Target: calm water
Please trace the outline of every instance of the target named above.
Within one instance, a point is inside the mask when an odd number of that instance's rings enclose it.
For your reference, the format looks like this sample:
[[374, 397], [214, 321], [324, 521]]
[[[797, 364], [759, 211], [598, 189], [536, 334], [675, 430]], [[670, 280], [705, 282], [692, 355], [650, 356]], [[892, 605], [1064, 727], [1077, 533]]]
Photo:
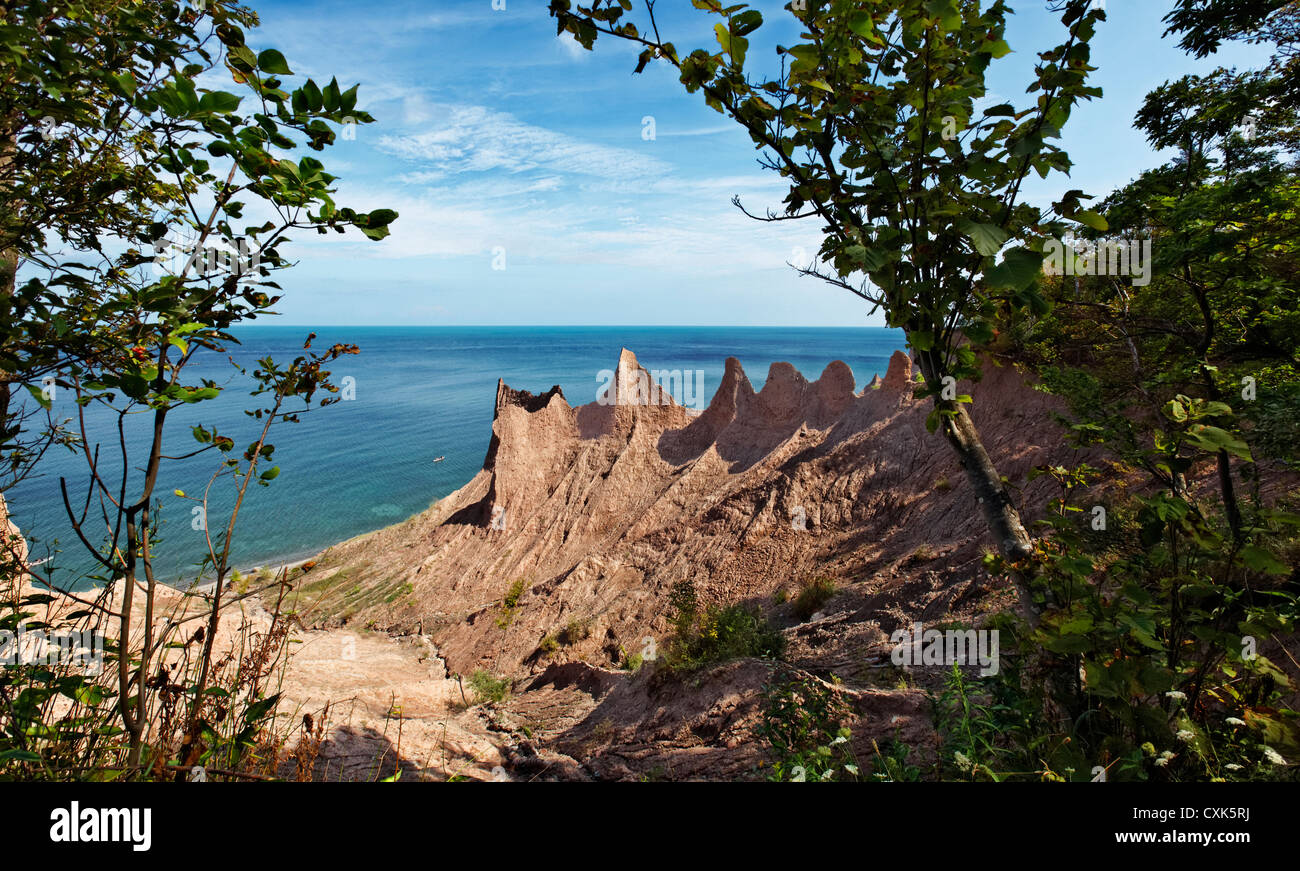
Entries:
[[[614, 369], [621, 346], [631, 348], [646, 369], [704, 370], [705, 404], [717, 388], [726, 356], [738, 356], [756, 390], [761, 388], [770, 362], [789, 361], [811, 381], [835, 358], [851, 366], [860, 390], [876, 373], [883, 376], [891, 353], [904, 345], [901, 332], [882, 328], [477, 327], [318, 327], [318, 350], [336, 341], [359, 344], [362, 352], [333, 364], [334, 382], [348, 375], [355, 379], [355, 398], [274, 427], [270, 439], [281, 474], [269, 487], [250, 487], [234, 534], [233, 564], [244, 569], [307, 557], [338, 541], [403, 520], [466, 483], [481, 467], [489, 441], [497, 378], [514, 388], [540, 392], [558, 383], [572, 406], [595, 400], [601, 370]], [[83, 458], [64, 452], [47, 456], [41, 477], [23, 482], [8, 495], [14, 518], [32, 543], [32, 559], [50, 555], [56, 584], [67, 587], [87, 586], [92, 569], [67, 519], [59, 492], [59, 476], [66, 477], [72, 502], [79, 511], [85, 499], [86, 466]], [[154, 553], [159, 578], [175, 583], [194, 577], [204, 550], [203, 533], [193, 530], [192, 504], [173, 495], [175, 488], [199, 494], [221, 462], [213, 452], [164, 463], [156, 492], [161, 500], [162, 538]], [[256, 438], [261, 426], [242, 412], [257, 405], [247, 394], [248, 384], [221, 355], [209, 354], [188, 371], [227, 386], [221, 398], [173, 412], [164, 453], [179, 456], [197, 448], [189, 429], [199, 422], [233, 438], [240, 451]], [[273, 326], [244, 329], [229, 354], [243, 366], [269, 355], [284, 364], [298, 354], [309, 327]], [[128, 444], [135, 445], [128, 492], [138, 492], [149, 420], [140, 414], [127, 422]], [[99, 413], [91, 422], [107, 468], [121, 468], [113, 417]], [[232, 500], [233, 483], [224, 478], [215, 484], [208, 517], [214, 530], [223, 525]], [[56, 416], [69, 417], [76, 406], [63, 394], [54, 402]]]

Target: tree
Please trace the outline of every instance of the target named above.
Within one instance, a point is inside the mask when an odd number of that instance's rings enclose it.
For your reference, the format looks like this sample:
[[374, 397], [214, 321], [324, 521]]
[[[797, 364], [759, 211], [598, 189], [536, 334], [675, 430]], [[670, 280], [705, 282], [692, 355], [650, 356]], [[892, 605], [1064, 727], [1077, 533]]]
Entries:
[[[381, 240], [397, 213], [383, 208], [363, 214], [334, 203], [333, 177], [314, 156], [291, 157], [302, 145], [319, 152], [335, 141], [335, 126], [374, 120], [356, 107], [358, 90], [306, 80], [288, 91], [289, 64], [277, 49], [255, 52], [245, 44], [244, 29], [257, 23], [252, 11], [224, 0], [191, 7], [168, 1], [76, 0], [53, 7], [37, 2], [7, 3], [0, 38], [0, 74], [6, 83], [0, 106], [0, 365], [5, 374], [1, 405], [4, 445], [16, 476], [41, 456], [41, 437], [22, 439], [26, 412], [11, 407], [8, 387], [23, 384], [40, 405], [49, 408], [48, 380], [76, 395], [78, 422], [68, 439], [87, 462], [85, 493], [72, 497], [67, 480], [60, 481], [67, 513], [88, 553], [123, 594], [116, 613], [107, 612], [107, 592], [78, 598], [90, 619], [117, 623], [115, 688], [36, 671], [33, 680], [54, 680], [60, 694], [111, 696], [125, 732], [127, 771], [158, 763], [175, 748], [159, 746], [157, 759], [145, 757], [161, 700], [185, 698], [183, 760], [198, 759], [217, 726], [211, 682], [214, 635], [221, 617], [235, 521], [251, 482], [267, 485], [276, 477], [269, 427], [331, 401], [326, 363], [357, 348], [345, 345], [303, 354], [285, 367], [263, 359], [254, 373], [254, 395], [270, 394], [270, 401], [248, 413], [260, 423], [260, 433], [241, 454], [231, 436], [195, 426], [196, 450], [221, 457], [216, 475], [233, 480], [237, 497], [227, 525], [206, 541], [216, 584], [207, 602], [206, 633], [191, 682], [168, 682], [162, 656], [175, 642], [175, 626], [154, 626], [157, 584], [151, 565], [158, 538], [157, 485], [169, 415], [176, 408], [212, 400], [223, 389], [210, 379], [190, 380], [185, 371], [196, 355], [236, 343], [231, 327], [271, 314], [278, 297], [274, 274], [290, 265], [281, 252], [295, 230], [357, 230]], [[118, 444], [102, 452], [86, 429], [86, 409], [93, 405], [117, 419]], [[121, 421], [144, 412], [152, 423], [143, 458], [133, 457]], [[23, 718], [9, 705], [9, 729], [19, 736], [64, 734]], [[205, 89], [206, 74], [224, 74], [242, 93]], [[250, 726], [267, 717], [275, 701], [251, 700]], [[137, 588], [144, 594], [143, 625], [133, 634]], [[26, 596], [4, 618], [21, 620], [34, 599]], [[11, 583], [28, 574], [30, 566], [6, 565]], [[51, 688], [27, 687], [39, 696]]]
[[[1293, 401], [1300, 327], [1300, 301], [1295, 282], [1300, 263], [1294, 220], [1300, 197], [1292, 146], [1300, 135], [1300, 105], [1284, 86], [1288, 71], [1277, 63], [1262, 71], [1217, 70], [1164, 83], [1147, 95], [1134, 122], [1156, 149], [1176, 149], [1176, 157], [1109, 196], [1101, 207], [1112, 229], [1130, 238], [1147, 237], [1154, 253], [1154, 276], [1147, 288], [1125, 288], [1123, 277], [1088, 278], [1074, 293], [1054, 284], [1053, 300], [1062, 310], [1053, 322], [1061, 350], [1088, 346], [1094, 361], [1108, 358], [1098, 351], [1122, 340], [1116, 360], [1129, 361], [1125, 366], [1088, 365], [1106, 386], [1107, 438], [1178, 495], [1188, 496], [1185, 475], [1193, 454], [1153, 462], [1144, 438], [1154, 421], [1163, 421], [1165, 405], [1179, 395], [1198, 397], [1224, 413], [1195, 421], [1190, 435], [1215, 454], [1220, 493], [1229, 525], [1239, 539], [1244, 532], [1232, 462], [1251, 475], [1249, 441], [1277, 456], [1293, 456], [1292, 445], [1279, 436], [1280, 406]], [[1278, 33], [1268, 19], [1243, 17], [1260, 4], [1243, 3], [1223, 11], [1217, 38], [1255, 38], [1262, 32]], [[1168, 16], [1180, 27], [1188, 27], [1187, 12], [1206, 9], [1204, 3], [1185, 3]], [[1183, 46], [1199, 54], [1204, 32], [1188, 33]]]
[[[1285, 777], [1300, 747], [1300, 721], [1285, 700], [1294, 683], [1255, 643], [1287, 655], [1297, 620], [1295, 487], [1300, 326], [1300, 242], [1294, 228], [1300, 197], [1294, 150], [1299, 108], [1284, 81], [1289, 72], [1277, 63], [1261, 71], [1217, 70], [1164, 83], [1147, 96], [1135, 121], [1156, 148], [1175, 150], [1175, 157], [1110, 195], [1098, 209], [1124, 240], [1146, 239], [1154, 256], [1148, 283], [1096, 269], [1098, 253], [1089, 249], [1067, 274], [1042, 282], [1054, 308], [1043, 316], [1017, 314], [1002, 325], [1000, 340], [1008, 354], [1033, 368], [1071, 410], [1065, 421], [1078, 443], [1112, 459], [1109, 476], [1085, 463], [1037, 469], [1062, 487], [1039, 544], [1046, 558], [1039, 575], [1060, 604], [1031, 631], [1012, 628], [1008, 646], [1064, 657], [1078, 680], [1055, 698], [1069, 716], [1012, 740], [1058, 771], [1106, 769], [1111, 779], [1252, 779]], [[1270, 17], [1221, 36], [1252, 39], [1275, 22]], [[1213, 4], [1232, 22], [1253, 4]], [[1188, 0], [1171, 15], [1206, 4]], [[1091, 509], [1093, 524], [1078, 522]]]
[[[152, 261], [182, 231], [196, 251], [216, 243], [253, 253], [274, 267], [284, 230], [307, 226], [342, 230], [351, 225], [378, 239], [396, 215], [386, 209], [367, 214], [336, 208], [328, 194], [332, 179], [312, 157], [295, 164], [272, 153], [294, 147], [293, 134], [317, 152], [335, 140], [330, 123], [368, 123], [374, 119], [356, 108], [356, 87], [343, 93], [335, 81], [322, 88], [310, 80], [291, 95], [279, 86], [290, 70], [274, 48], [256, 55], [244, 44], [243, 27], [257, 24], [254, 12], [225, 0], [190, 6], [167, 0], [81, 0], [53, 5], [37, 0], [7, 0], [0, 37], [0, 199], [0, 449], [8, 453], [11, 485], [41, 452], [42, 437], [21, 440], [23, 412], [11, 406], [12, 389], [25, 384], [32, 391], [70, 359], [82, 356], [86, 328], [110, 310], [126, 272]], [[243, 216], [240, 194], [249, 194], [293, 220], [238, 232], [231, 224]], [[226, 71], [250, 96], [196, 87], [197, 77], [211, 70]], [[211, 221], [198, 210], [204, 194], [215, 194], [221, 202]], [[44, 274], [17, 287], [18, 272]], [[315, 204], [321, 210], [310, 218], [304, 211]]]
[[[1002, 306], [1045, 312], [1047, 304], [1037, 289], [1045, 239], [1062, 234], [1070, 222], [1105, 229], [1102, 217], [1082, 207], [1083, 193], [1074, 189], [1047, 211], [1022, 201], [1022, 185], [1031, 171], [1043, 177], [1070, 169], [1069, 157], [1050, 140], [1057, 139], [1077, 102], [1101, 95], [1087, 84], [1090, 40], [1106, 13], [1087, 0], [1060, 2], [1063, 42], [1041, 53], [1027, 92], [1038, 96], [1028, 108], [1005, 103], [976, 111], [975, 102], [985, 96], [988, 67], [1013, 50], [1004, 39], [1008, 5], [1002, 0], [810, 0], [785, 7], [803, 25], [802, 43], [778, 49], [782, 71], [773, 77], [745, 73], [749, 43], [764, 21], [759, 11], [714, 0], [693, 0], [694, 7], [714, 16], [718, 48], [682, 52], [661, 36], [653, 0], [645, 0], [642, 26], [624, 20], [632, 0], [596, 0], [588, 5], [552, 0], [550, 10], [561, 33], [567, 31], [588, 49], [602, 33], [642, 45], [637, 71], [659, 58], [675, 67], [685, 88], [742, 126], [762, 152], [760, 163], [790, 182], [783, 212], [759, 217], [768, 221], [815, 219], [823, 226], [822, 262], [800, 271], [850, 291], [884, 312], [889, 325], [904, 329], [926, 383], [919, 395], [934, 397], [929, 428], [941, 430], [965, 470], [992, 533], [1005, 557], [1025, 561], [1033, 544], [966, 407], [973, 399], [956, 393], [956, 381], [980, 376], [976, 348], [992, 336], [992, 319]], [[1030, 588], [1030, 569], [1025, 562], [1016, 582], [1024, 610], [1035, 614], [1044, 607]]]

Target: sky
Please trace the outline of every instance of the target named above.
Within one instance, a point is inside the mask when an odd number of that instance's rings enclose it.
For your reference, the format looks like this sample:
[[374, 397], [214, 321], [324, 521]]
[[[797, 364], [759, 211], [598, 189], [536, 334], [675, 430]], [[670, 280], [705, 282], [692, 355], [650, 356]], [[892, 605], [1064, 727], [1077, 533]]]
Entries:
[[[279, 48], [296, 74], [360, 85], [358, 105], [376, 118], [318, 156], [339, 179], [336, 202], [359, 209], [392, 208], [401, 213], [386, 241], [307, 233], [285, 249], [298, 263], [277, 279], [285, 289], [279, 323], [315, 325], [735, 325], [860, 326], [884, 324], [882, 316], [849, 292], [796, 274], [786, 263], [807, 261], [820, 245], [815, 221], [760, 223], [745, 217], [730, 202], [736, 194], [753, 213], [779, 207], [786, 190], [777, 174], [761, 169], [746, 133], [682, 88], [666, 63], [634, 76], [636, 50], [619, 40], [601, 38], [591, 53], [556, 32], [543, 0], [436, 0], [356, 3], [351, 0], [253, 0], [263, 25], [247, 37], [254, 49]], [[1174, 0], [1106, 0], [1108, 19], [1093, 41], [1094, 81], [1106, 95], [1076, 110], [1061, 142], [1075, 163], [1071, 176], [1032, 177], [1025, 197], [1043, 206], [1076, 186], [1100, 197], [1161, 161], [1130, 123], [1145, 93], [1163, 81], [1219, 65], [1258, 66], [1266, 60], [1265, 48], [1230, 45], [1203, 62], [1183, 55], [1160, 21]], [[1011, 101], [1023, 106], [1036, 52], [1062, 42], [1062, 27], [1043, 0], [1015, 0], [1007, 37], [1014, 52], [991, 66], [989, 103]], [[698, 46], [715, 50], [711, 16], [691, 8], [687, 0], [660, 0], [661, 33], [683, 53]], [[781, 2], [753, 2], [768, 23], [751, 39], [750, 62], [773, 63], [776, 43], [797, 43], [798, 27]]]

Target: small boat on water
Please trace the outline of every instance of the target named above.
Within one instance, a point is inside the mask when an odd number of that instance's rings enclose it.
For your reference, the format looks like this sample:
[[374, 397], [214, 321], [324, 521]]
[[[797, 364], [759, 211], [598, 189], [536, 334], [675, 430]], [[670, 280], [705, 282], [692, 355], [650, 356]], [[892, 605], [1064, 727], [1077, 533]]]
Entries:
[[432, 461], [435, 463], [439, 463], [445, 460], [445, 456], [438, 456]]

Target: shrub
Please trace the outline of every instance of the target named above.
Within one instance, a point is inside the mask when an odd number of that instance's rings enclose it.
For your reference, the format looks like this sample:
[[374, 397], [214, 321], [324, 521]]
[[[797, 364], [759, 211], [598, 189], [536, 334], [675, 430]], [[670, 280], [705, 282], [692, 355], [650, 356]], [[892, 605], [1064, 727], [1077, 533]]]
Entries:
[[[1035, 627], [1010, 614], [995, 618], [1002, 635], [1001, 669], [976, 689], [955, 669], [935, 711], [947, 750], [941, 753], [943, 775], [974, 779], [1202, 781], [1295, 779], [1300, 755], [1300, 716], [1284, 704], [1291, 680], [1254, 647], [1254, 640], [1293, 634], [1300, 605], [1283, 581], [1289, 569], [1271, 554], [1284, 552], [1295, 535], [1280, 530], [1300, 520], [1293, 515], [1245, 506], [1248, 536], [1235, 542], [1222, 514], [1167, 492], [1131, 498], [1111, 505], [1105, 537], [1079, 527], [1065, 498], [1078, 470], [1046, 469], [1062, 485], [1063, 495], [1046, 522], [1053, 533], [1041, 542], [1036, 587], [1052, 604]], [[986, 560], [994, 571], [1003, 569], [999, 557]]]
[[481, 669], [474, 672], [469, 681], [470, 688], [474, 692], [477, 703], [492, 702], [501, 703], [510, 695], [511, 684], [508, 678], [499, 678], [487, 671]]
[[883, 747], [873, 740], [872, 780], [880, 782], [920, 782], [921, 774], [919, 767], [906, 763], [912, 749], [900, 741], [891, 739], [885, 741]]
[[501, 604], [501, 612], [496, 622], [499, 628], [506, 629], [512, 622], [526, 587], [526, 581], [521, 578], [513, 582], [506, 593]]
[[829, 579], [825, 577], [816, 577], [806, 582], [794, 602], [793, 608], [795, 616], [802, 622], [806, 621], [819, 611], [823, 605], [831, 599], [837, 591], [835, 584]]
[[574, 618], [558, 634], [557, 639], [558, 643], [565, 646], [570, 646], [589, 637], [591, 629], [587, 621]]
[[913, 565], [924, 562], [930, 562], [936, 558], [936, 554], [932, 546], [924, 542], [916, 548], [907, 559], [907, 565]]
[[763, 687], [761, 719], [755, 733], [768, 744], [773, 760], [769, 781], [782, 782], [815, 782], [859, 779], [860, 771], [849, 745], [851, 733], [845, 723], [851, 711], [833, 688], [810, 676], [801, 677], [791, 669], [783, 668]]
[[[284, 584], [266, 627], [245, 619], [230, 628], [230, 645], [205, 661], [200, 640], [204, 633], [183, 633], [179, 622], [154, 624], [156, 676], [142, 690], [153, 709], [149, 727], [139, 748], [139, 762], [133, 762], [119, 714], [118, 665], [121, 655], [120, 637], [102, 637], [101, 665], [55, 652], [27, 664], [21, 661], [4, 667], [0, 688], [6, 704], [0, 720], [0, 780], [182, 780], [195, 765], [227, 773], [212, 777], [275, 776], [281, 763], [302, 752], [286, 750], [293, 723], [276, 719], [291, 623], [281, 606]], [[24, 592], [17, 579], [20, 570], [0, 555], [0, 630], [20, 639], [27, 632], [52, 640], [88, 639], [102, 627], [92, 609], [73, 610], [49, 594]], [[206, 664], [206, 691], [192, 706], [186, 692], [197, 683]], [[104, 608], [109, 591], [107, 587], [95, 594], [95, 605]]]
[[709, 664], [741, 657], [779, 657], [784, 651], [784, 637], [757, 612], [740, 605], [700, 608], [693, 585], [687, 580], [675, 586], [671, 599], [675, 610], [673, 617], [674, 633], [669, 640], [664, 658], [667, 667], [677, 671], [692, 671]]

